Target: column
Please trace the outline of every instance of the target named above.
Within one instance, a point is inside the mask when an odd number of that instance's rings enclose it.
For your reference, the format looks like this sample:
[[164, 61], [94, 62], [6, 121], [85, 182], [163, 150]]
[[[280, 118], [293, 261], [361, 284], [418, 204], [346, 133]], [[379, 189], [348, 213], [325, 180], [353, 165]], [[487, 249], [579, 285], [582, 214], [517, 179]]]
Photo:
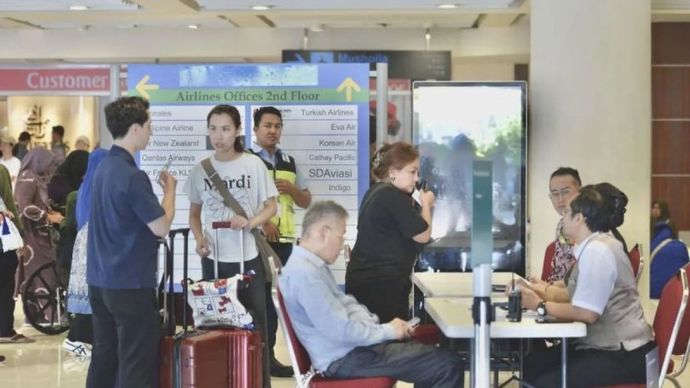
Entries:
[[[629, 199], [625, 221], [621, 230], [630, 248], [636, 243], [643, 243], [646, 257], [648, 257], [649, 235], [651, 151], [651, 86], [650, 72], [651, 50], [651, 13], [650, 0], [577, 0], [533, 0], [531, 4], [530, 119], [528, 175], [528, 208], [531, 221], [528, 254], [529, 271], [533, 274], [540, 274], [545, 247], [553, 238], [559, 217], [552, 208], [547, 194], [550, 173], [560, 166], [570, 166], [578, 169], [584, 184], [609, 181], [625, 192]], [[648, 276], [640, 281], [640, 293], [647, 296]]]

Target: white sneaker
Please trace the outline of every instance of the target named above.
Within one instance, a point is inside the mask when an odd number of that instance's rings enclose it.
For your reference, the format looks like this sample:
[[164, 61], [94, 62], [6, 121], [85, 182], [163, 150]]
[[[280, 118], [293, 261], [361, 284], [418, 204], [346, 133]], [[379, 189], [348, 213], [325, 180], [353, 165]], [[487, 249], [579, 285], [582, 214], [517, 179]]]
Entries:
[[70, 357], [62, 361], [62, 368], [65, 373], [77, 373], [83, 376], [88, 371], [90, 360], [85, 357]]
[[91, 345], [82, 342], [76, 341], [70, 341], [69, 339], [65, 339], [62, 346], [64, 350], [70, 353], [75, 356], [82, 357], [91, 357]]

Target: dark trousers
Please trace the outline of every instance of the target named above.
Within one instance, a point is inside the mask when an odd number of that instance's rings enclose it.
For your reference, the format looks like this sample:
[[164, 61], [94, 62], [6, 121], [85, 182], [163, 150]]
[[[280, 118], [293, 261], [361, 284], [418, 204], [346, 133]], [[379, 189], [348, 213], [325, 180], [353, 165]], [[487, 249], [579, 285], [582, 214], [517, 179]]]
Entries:
[[[275, 345], [278, 326], [277, 312], [273, 303], [271, 290], [272, 284], [267, 282], [267, 289], [266, 293], [267, 299], [266, 303], [267, 309], [268, 345], [272, 357], [273, 355], [273, 349]], [[293, 243], [275, 243], [271, 242], [270, 245], [279, 257], [283, 265], [287, 265], [287, 261], [293, 250]]]
[[92, 318], [90, 314], [75, 314], [70, 323], [70, 329], [67, 338], [71, 341], [76, 341], [91, 344], [93, 343], [93, 331]]
[[464, 362], [458, 354], [446, 349], [442, 349], [409, 341], [405, 342], [388, 341], [375, 345], [356, 348], [343, 357], [331, 363], [325, 373], [326, 377], [339, 378], [356, 378], [382, 376], [388, 376], [398, 380], [414, 383], [415, 387], [454, 388], [462, 387], [464, 383]]
[[18, 263], [18, 259], [15, 251], [9, 251], [0, 254], [0, 337], [13, 337], [16, 333], [14, 330], [14, 319], [15, 301], [14, 297], [15, 279], [15, 274]]
[[[263, 345], [263, 387], [268, 388], [271, 386], [270, 377], [270, 358], [267, 345], [266, 306], [266, 276], [264, 267], [260, 257], [256, 258], [245, 262], [245, 272], [252, 270], [256, 273], [247, 289], [243, 289], [238, 292], [238, 298], [245, 307], [252, 312], [255, 326], [261, 333]], [[218, 278], [226, 278], [234, 276], [240, 272], [240, 263], [226, 263], [220, 262], [218, 269]], [[207, 258], [202, 258], [202, 276], [206, 279], [214, 279], [214, 261]]]
[[111, 289], [89, 286], [89, 298], [93, 313], [92, 318], [94, 339], [91, 362], [88, 373], [86, 388], [114, 387], [116, 380], [119, 387], [153, 387], [153, 379], [157, 366], [160, 337], [160, 319], [157, 308], [155, 289]]
[[390, 321], [395, 318], [399, 318], [405, 320], [409, 319], [409, 297], [412, 285], [410, 277], [393, 280], [377, 280], [365, 285], [346, 284], [346, 293], [353, 295], [359, 303], [365, 305], [370, 311], [378, 316], [381, 323], [385, 323]]
[[[584, 387], [603, 386], [623, 384], [644, 384], [646, 380], [646, 368], [645, 355], [656, 345], [651, 342], [637, 349], [629, 351], [622, 350], [614, 351], [609, 351], [589, 349], [575, 350], [573, 346], [568, 346], [567, 363], [567, 387]], [[523, 369], [525, 382], [537, 388], [548, 388], [561, 386], [561, 345], [541, 350], [534, 351], [525, 358]]]

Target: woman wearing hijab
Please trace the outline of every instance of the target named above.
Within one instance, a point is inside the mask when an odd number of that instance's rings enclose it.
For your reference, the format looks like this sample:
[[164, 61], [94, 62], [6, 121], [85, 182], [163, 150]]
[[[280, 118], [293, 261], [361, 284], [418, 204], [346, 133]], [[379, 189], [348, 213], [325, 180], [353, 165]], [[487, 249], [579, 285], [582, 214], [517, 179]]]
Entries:
[[[20, 343], [33, 342], [33, 340], [18, 333], [14, 330], [14, 319], [15, 301], [14, 297], [15, 279], [15, 274], [18, 263], [17, 250], [8, 250], [2, 249], [0, 255], [0, 343]], [[11, 178], [9, 171], [4, 166], [0, 165], [0, 218], [7, 217], [12, 220], [21, 234], [22, 227], [12, 193]]]
[[[88, 167], [82, 183], [76, 196], [75, 212], [77, 235], [74, 243], [67, 301], [67, 310], [74, 315], [69, 333], [63, 344], [63, 349], [74, 355], [89, 357], [91, 353], [91, 345], [93, 341], [93, 331], [91, 321], [91, 308], [89, 303], [88, 288], [86, 281], [86, 240], [88, 232], [87, 224], [91, 200], [91, 185], [96, 169], [108, 152], [100, 148], [93, 151], [88, 159]], [[71, 208], [69, 198], [75, 197], [75, 193], [69, 193], [67, 208]], [[70, 215], [68, 211], [68, 220]]]
[[58, 168], [56, 173], [52, 178], [48, 186], [48, 194], [53, 207], [64, 215], [65, 211], [64, 209], [68, 194], [78, 189], [86, 172], [89, 155], [88, 151], [76, 150], [70, 153], [62, 164]]
[[[51, 230], [54, 224], [59, 224], [64, 218], [61, 214], [51, 209], [48, 196], [47, 185], [55, 169], [55, 158], [51, 152], [44, 148], [40, 147], [32, 150], [24, 157], [15, 188], [15, 199], [17, 203], [19, 212], [19, 219], [24, 229], [24, 240], [25, 246], [21, 256], [21, 265], [17, 274], [17, 291], [21, 292], [25, 286], [24, 283], [27, 277], [40, 266], [55, 260], [55, 253], [51, 236]], [[56, 280], [49, 274], [43, 277], [49, 286], [54, 286]], [[44, 285], [36, 283], [36, 284], [26, 286], [33, 291]]]
[[64, 163], [59, 166], [56, 173], [51, 179], [48, 185], [48, 194], [53, 208], [61, 213], [66, 218], [61, 224], [59, 229], [60, 233], [60, 238], [57, 244], [57, 248], [56, 257], [62, 274], [67, 274], [70, 272], [72, 257], [72, 252], [77, 232], [76, 223], [74, 219], [74, 208], [70, 217], [68, 213], [68, 196], [74, 192], [75, 198], [73, 202], [76, 200], [76, 193], [86, 172], [88, 163], [89, 153], [85, 151], [77, 150], [70, 153], [67, 157]]

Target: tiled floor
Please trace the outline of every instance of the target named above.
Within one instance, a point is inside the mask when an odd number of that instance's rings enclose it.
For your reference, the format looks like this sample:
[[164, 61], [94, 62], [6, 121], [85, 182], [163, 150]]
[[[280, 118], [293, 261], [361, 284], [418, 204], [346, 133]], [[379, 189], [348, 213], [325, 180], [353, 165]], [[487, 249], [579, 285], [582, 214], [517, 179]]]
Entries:
[[[37, 332], [32, 328], [21, 327], [20, 332], [35, 339], [36, 343], [26, 344], [0, 344], [0, 353], [7, 358], [5, 362], [0, 364], [0, 387], [5, 388], [49, 387], [80, 388], [84, 387], [86, 374], [88, 367], [88, 359], [83, 359], [71, 356], [61, 350], [62, 342], [66, 334], [55, 336], [47, 336]], [[290, 378], [274, 378], [271, 385], [275, 388], [286, 388], [295, 386], [294, 380]], [[287, 364], [289, 357], [279, 330], [277, 357]], [[690, 387], [690, 372], [686, 371], [681, 377], [680, 381], [681, 387]], [[652, 303], [646, 302], [645, 311], [647, 317], [653, 317], [654, 307]], [[17, 322], [23, 322], [23, 316], [18, 307], [15, 316]], [[410, 388], [411, 384], [399, 383], [396, 387], [403, 388]], [[501, 381], [505, 381], [510, 375], [502, 372]], [[517, 387], [517, 383], [512, 383], [507, 387]], [[464, 386], [469, 387], [468, 382]]]

